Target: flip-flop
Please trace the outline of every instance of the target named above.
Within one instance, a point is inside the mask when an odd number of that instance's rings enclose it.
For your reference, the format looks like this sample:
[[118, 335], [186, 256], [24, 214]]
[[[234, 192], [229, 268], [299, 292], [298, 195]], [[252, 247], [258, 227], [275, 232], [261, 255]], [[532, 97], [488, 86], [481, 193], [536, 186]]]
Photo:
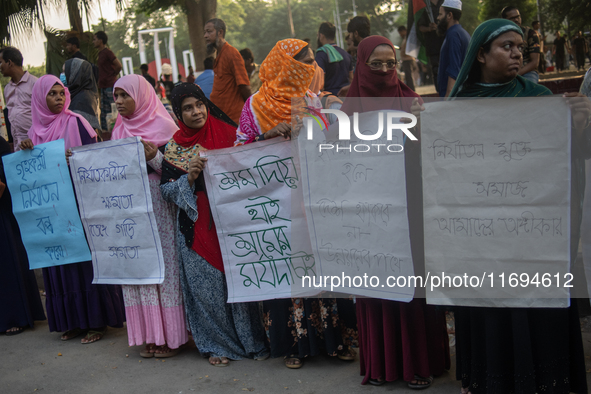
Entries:
[[[303, 361], [301, 358], [294, 356], [296, 355], [291, 355], [289, 356], [285, 356], [284, 358], [284, 362], [286, 367], [292, 369], [298, 369], [302, 367], [303, 365]], [[291, 360], [298, 360], [301, 362], [298, 364], [288, 364], [288, 360], [289, 362]]]
[[344, 349], [340, 351], [337, 355], [338, 358], [344, 361], [351, 361], [355, 360], [357, 354], [354, 350], [349, 347], [345, 347]]
[[149, 351], [154, 349], [153, 345], [148, 345], [143, 349], [145, 350], [140, 351], [140, 356], [144, 358], [150, 358], [154, 357], [154, 353], [155, 352]]
[[78, 328], [74, 328], [76, 329], [69, 330], [64, 333], [61, 337], [61, 340], [64, 341], [70, 340], [75, 338], [84, 333], [86, 331], [85, 330]]
[[[408, 387], [412, 389], [418, 390], [425, 389], [431, 386], [431, 385], [433, 381], [433, 376], [430, 376], [426, 378], [421, 377], [415, 374], [414, 379], [418, 382], [414, 384], [410, 382], [408, 382]], [[425, 384], [421, 384], [417, 381], [419, 381], [429, 382]]]
[[369, 382], [372, 385], [377, 386], [381, 386], [385, 384], [386, 382], [385, 380], [381, 380], [381, 381], [377, 379], [369, 379], [368, 383]]
[[24, 331], [24, 327], [16, 327], [15, 326], [16, 330], [11, 331], [7, 331], [6, 330], [5, 335], [10, 336], [12, 336], [20, 334]]
[[267, 353], [264, 355], [253, 358], [257, 361], [263, 361], [269, 358], [271, 354]]
[[[83, 344], [88, 344], [93, 343], [101, 339], [102, 339], [103, 335], [104, 335], [104, 331], [89, 330], [83, 339], [87, 339], [87, 342], [80, 342]], [[91, 341], [90, 338], [91, 338], [96, 335], [98, 335], [98, 338]]]

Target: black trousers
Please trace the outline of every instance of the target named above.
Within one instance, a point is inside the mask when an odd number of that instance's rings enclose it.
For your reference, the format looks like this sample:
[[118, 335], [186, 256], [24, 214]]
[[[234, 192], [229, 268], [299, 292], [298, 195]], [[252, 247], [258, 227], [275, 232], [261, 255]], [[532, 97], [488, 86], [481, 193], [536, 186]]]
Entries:
[[560, 70], [564, 70], [565, 56], [564, 54], [558, 55], [560, 54], [556, 53], [555, 58], [556, 65], [556, 69], [560, 71]]
[[582, 68], [584, 68], [585, 62], [585, 53], [583, 52], [578, 52], [577, 51], [576, 56], [577, 69]]

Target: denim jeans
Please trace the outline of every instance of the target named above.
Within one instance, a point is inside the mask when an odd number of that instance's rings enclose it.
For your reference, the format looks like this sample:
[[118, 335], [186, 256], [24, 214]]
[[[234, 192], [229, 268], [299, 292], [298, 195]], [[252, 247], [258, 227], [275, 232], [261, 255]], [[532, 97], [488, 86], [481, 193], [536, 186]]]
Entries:
[[113, 92], [113, 87], [100, 89], [101, 95], [101, 110], [100, 121], [102, 130], [106, 132], [108, 129], [106, 118], [107, 114], [111, 112], [111, 103], [114, 103]]

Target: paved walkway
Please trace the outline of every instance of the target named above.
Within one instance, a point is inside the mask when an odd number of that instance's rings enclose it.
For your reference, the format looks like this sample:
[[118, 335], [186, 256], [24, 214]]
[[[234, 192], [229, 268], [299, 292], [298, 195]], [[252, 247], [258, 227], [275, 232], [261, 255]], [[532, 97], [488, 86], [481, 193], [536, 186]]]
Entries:
[[[103, 339], [93, 344], [80, 345], [80, 338], [69, 341], [60, 341], [60, 333], [49, 333], [47, 322], [39, 322], [34, 330], [29, 329], [17, 336], [0, 336], [0, 347], [3, 357], [0, 367], [0, 392], [4, 394], [37, 393], [74, 393], [78, 394], [139, 393], [187, 394], [192, 393], [296, 393], [301, 394], [324, 393], [380, 393], [394, 391], [402, 394], [416, 392], [407, 388], [404, 382], [392, 382], [380, 387], [360, 386], [359, 361], [345, 362], [338, 359], [321, 356], [307, 360], [300, 370], [290, 370], [285, 367], [282, 359], [269, 359], [265, 361], [244, 360], [231, 362], [230, 366], [223, 368], [209, 366], [207, 359], [201, 357], [192, 342], [178, 355], [169, 359], [144, 359], [139, 356], [140, 347], [128, 347], [126, 329], [108, 329]], [[433, 394], [459, 394], [459, 384], [454, 380], [455, 370], [453, 366], [450, 371], [437, 378], [431, 388], [423, 392]], [[584, 333], [585, 353], [591, 356], [591, 334]], [[587, 355], [588, 367], [591, 363]]]

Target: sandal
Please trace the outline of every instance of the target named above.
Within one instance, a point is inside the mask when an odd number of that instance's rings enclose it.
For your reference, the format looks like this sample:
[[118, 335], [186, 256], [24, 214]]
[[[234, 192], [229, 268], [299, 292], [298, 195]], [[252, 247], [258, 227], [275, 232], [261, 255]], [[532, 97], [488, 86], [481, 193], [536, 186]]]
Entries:
[[[292, 369], [298, 369], [302, 367], [303, 365], [303, 360], [300, 358], [292, 354], [292, 355], [284, 357], [284, 362], [286, 367]], [[296, 364], [295, 361], [296, 361], [300, 362]]]
[[[180, 350], [178, 348], [176, 349], [171, 349], [166, 345], [161, 346], [157, 347], [155, 353], [154, 351], [154, 357], [159, 358], [167, 358], [172, 357], [178, 354]], [[166, 349], [168, 350], [161, 353], [156, 352], [158, 350], [166, 350]]]
[[266, 353], [266, 354], [253, 358], [257, 361], [262, 361], [266, 360], [270, 357], [270, 353]]
[[[103, 339], [102, 338], [104, 334], [104, 329], [103, 331], [93, 330], [89, 330], [85, 336], [81, 341], [82, 344], [88, 344], [93, 343], [101, 339]], [[94, 339], [90, 339], [94, 337], [98, 337]], [[83, 341], [86, 340], [86, 342]]]
[[[229, 359], [226, 357], [220, 357], [212, 356], [208, 358], [211, 366], [212, 365], [216, 367], [227, 367], [229, 364]], [[213, 364], [211, 361], [213, 360], [211, 359], [218, 359], [221, 361], [218, 363]], [[226, 362], [224, 364], [224, 358]]]
[[5, 333], [6, 336], [11, 336], [20, 334], [24, 331], [24, 327], [14, 327], [10, 330], [7, 330]]
[[371, 385], [377, 386], [381, 386], [385, 384], [386, 382], [385, 380], [373, 379], [370, 378], [368, 381]]
[[140, 356], [146, 358], [150, 358], [154, 357], [154, 354], [155, 348], [154, 344], [147, 344], [145, 348], [145, 349], [140, 352]]
[[62, 342], [63, 341], [66, 341], [77, 337], [85, 332], [85, 330], [78, 328], [74, 328], [76, 329], [69, 330], [64, 333], [61, 337]]
[[[412, 389], [425, 389], [431, 386], [431, 385], [433, 381], [433, 376], [430, 376], [426, 378], [421, 377], [415, 374], [414, 379], [417, 383], [408, 382], [408, 387]], [[421, 382], [425, 382], [425, 384], [421, 384]]]
[[343, 349], [339, 351], [337, 355], [339, 359], [346, 361], [354, 361], [357, 353], [351, 348], [347, 346]]

